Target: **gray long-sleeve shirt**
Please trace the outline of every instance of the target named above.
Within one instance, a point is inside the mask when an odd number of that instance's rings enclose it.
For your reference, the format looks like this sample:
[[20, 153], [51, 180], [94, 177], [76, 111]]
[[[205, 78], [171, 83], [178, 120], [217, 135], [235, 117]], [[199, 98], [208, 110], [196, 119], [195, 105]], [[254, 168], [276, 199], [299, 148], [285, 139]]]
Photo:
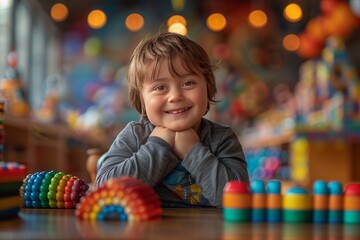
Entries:
[[138, 121], [133, 121], [127, 124], [124, 129], [120, 132], [108, 151], [101, 166], [98, 171], [95, 186], [97, 187], [103, 184], [109, 179], [124, 176], [132, 176], [143, 181], [155, 189], [159, 195], [161, 200], [167, 201], [182, 202], [181, 198], [168, 193], [172, 191], [164, 185], [164, 180], [168, 174], [172, 172], [180, 162], [183, 169], [184, 167], [201, 189], [203, 195], [208, 201], [208, 205], [222, 208], [222, 199], [223, 189], [226, 183], [231, 180], [241, 180], [249, 182], [247, 167], [242, 147], [235, 133], [230, 127], [218, 124], [207, 119], [203, 118], [201, 124], [199, 133], [200, 141], [194, 145], [184, 159], [178, 159], [168, 143], [158, 137], [149, 137], [155, 127], [146, 118], [142, 118]]

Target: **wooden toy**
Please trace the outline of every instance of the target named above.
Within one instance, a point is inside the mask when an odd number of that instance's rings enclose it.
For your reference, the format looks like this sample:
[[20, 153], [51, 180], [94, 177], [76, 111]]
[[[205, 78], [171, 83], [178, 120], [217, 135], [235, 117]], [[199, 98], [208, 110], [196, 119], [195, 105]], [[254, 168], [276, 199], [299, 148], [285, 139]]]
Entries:
[[306, 189], [299, 187], [293, 187], [286, 192], [283, 198], [283, 221], [286, 222], [311, 222], [311, 198], [310, 194]]
[[63, 208], [74, 209], [76, 205], [85, 194], [89, 187], [84, 180], [72, 175], [61, 172], [51, 171], [48, 172], [43, 171], [29, 174], [24, 178], [22, 186], [20, 188], [20, 195], [23, 199], [24, 208]]
[[343, 209], [343, 222], [345, 223], [358, 224], [360, 223], [360, 183], [348, 183], [345, 187], [344, 193], [344, 197], [343, 202], [344, 200]]
[[282, 203], [281, 186], [281, 182], [277, 180], [270, 180], [267, 184], [267, 200], [266, 204], [267, 210], [267, 221], [270, 222], [280, 222], [282, 219]]
[[263, 180], [253, 180], [251, 183], [252, 201], [252, 205], [251, 218], [253, 222], [265, 222], [266, 220], [266, 201], [267, 197], [266, 193], [265, 184]]
[[160, 218], [162, 213], [161, 200], [152, 188], [136, 178], [124, 176], [117, 179], [111, 179], [104, 184], [81, 199], [79, 204], [77, 205], [75, 215], [82, 220], [101, 221], [115, 219], [123, 221], [146, 221]]
[[313, 204], [312, 202], [313, 208], [313, 214], [312, 218], [314, 223], [326, 223], [328, 220], [328, 215], [327, 217], [328, 211], [328, 192], [327, 183], [322, 180], [318, 180], [314, 182], [313, 187]]
[[328, 203], [328, 223], [342, 223], [343, 217], [343, 189], [342, 184], [338, 181], [332, 181], [328, 183], [328, 190], [329, 194]]
[[5, 219], [16, 216], [22, 204], [22, 199], [19, 195], [19, 189], [22, 183], [22, 179], [25, 177], [27, 169], [25, 165], [15, 162], [0, 162], [0, 219]]
[[[278, 180], [268, 180], [266, 191], [264, 190], [265, 182], [262, 180], [256, 180], [251, 182], [251, 192], [246, 182], [240, 181], [230, 181], [225, 185], [223, 195], [223, 216], [225, 221], [232, 222], [260, 222], [264, 221], [271, 222], [299, 223], [334, 224], [342, 223], [347, 224], [360, 224], [360, 183], [356, 182], [347, 184], [344, 191], [340, 182], [335, 180], [328, 182], [321, 180], [314, 181], [312, 193], [299, 186], [290, 188], [282, 195], [281, 182]], [[261, 210], [265, 209], [265, 214]]]
[[230, 181], [225, 185], [223, 193], [223, 212], [225, 221], [246, 222], [251, 220], [251, 195], [249, 187], [246, 182], [242, 181], [232, 180], [234, 181]]

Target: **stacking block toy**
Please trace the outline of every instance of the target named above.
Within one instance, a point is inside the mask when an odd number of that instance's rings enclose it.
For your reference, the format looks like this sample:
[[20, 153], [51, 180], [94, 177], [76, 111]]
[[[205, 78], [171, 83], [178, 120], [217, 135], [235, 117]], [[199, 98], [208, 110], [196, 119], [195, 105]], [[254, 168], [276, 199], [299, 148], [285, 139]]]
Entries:
[[72, 175], [54, 171], [43, 171], [29, 174], [23, 179], [23, 182], [20, 188], [20, 195], [23, 199], [23, 205], [27, 208], [43, 208], [74, 209], [89, 188], [89, 187], [84, 180]]
[[311, 207], [312, 209], [311, 201], [311, 197], [309, 193], [306, 189], [299, 187], [295, 187], [290, 189], [285, 193], [285, 194], [283, 198], [283, 221], [286, 222], [293, 222], [297, 223], [306, 222], [311, 222]]
[[281, 182], [276, 180], [270, 180], [267, 184], [267, 201], [266, 205], [267, 209], [267, 221], [270, 222], [281, 222], [282, 218], [282, 203], [281, 186]]
[[343, 210], [344, 208], [343, 215], [343, 222], [345, 223], [358, 224], [360, 223], [360, 183], [350, 183], [345, 186], [344, 195]]
[[4, 219], [16, 216], [21, 207], [22, 203], [22, 199], [19, 195], [19, 189], [22, 183], [22, 179], [26, 176], [27, 169], [25, 165], [15, 162], [0, 162], [0, 219]]
[[251, 195], [249, 187], [247, 183], [243, 181], [234, 180], [228, 182], [225, 186], [223, 192], [223, 212], [224, 220], [227, 221], [242, 222], [246, 222], [251, 220], [251, 206], [252, 204], [251, 199]]
[[313, 213], [312, 220], [313, 218], [313, 223], [326, 223], [328, 220], [328, 190], [327, 183], [322, 180], [318, 180], [314, 182], [313, 187], [313, 204], [312, 202], [313, 208]]
[[266, 220], [266, 211], [267, 213], [266, 206], [266, 193], [265, 184], [263, 180], [255, 180], [251, 182], [252, 201], [252, 205], [251, 218], [253, 222], [265, 222]]
[[118, 219], [122, 221], [146, 221], [161, 218], [162, 211], [161, 202], [157, 194], [152, 188], [136, 178], [124, 176], [117, 179], [111, 179], [97, 189], [91, 192], [80, 200], [80, 204], [77, 205], [75, 213], [77, 217], [82, 220], [100, 221], [107, 220]]
[[326, 182], [322, 180], [314, 181], [312, 193], [301, 187], [295, 187], [291, 188], [283, 194], [281, 188], [281, 182], [277, 180], [267, 180], [266, 192], [264, 188], [266, 184], [261, 180], [255, 180], [250, 184], [251, 192], [246, 183], [241, 181], [230, 181], [225, 185], [223, 193], [223, 216], [225, 221], [240, 222], [260, 222], [264, 221], [271, 222], [302, 223], [309, 223], [322, 224], [327, 223], [332, 224], [336, 223], [353, 224], [360, 224], [360, 182], [347, 184], [344, 190], [341, 183], [337, 181]]
[[329, 196], [328, 199], [328, 223], [342, 223], [343, 219], [343, 189], [342, 184], [338, 181], [332, 181], [327, 184]]

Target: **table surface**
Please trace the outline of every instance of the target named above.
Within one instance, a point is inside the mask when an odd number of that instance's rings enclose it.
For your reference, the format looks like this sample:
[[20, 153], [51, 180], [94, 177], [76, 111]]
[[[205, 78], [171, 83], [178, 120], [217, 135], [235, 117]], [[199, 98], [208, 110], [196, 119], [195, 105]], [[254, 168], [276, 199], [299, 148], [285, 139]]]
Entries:
[[184, 209], [180, 208], [170, 209], [170, 208], [163, 211], [162, 219], [145, 222], [123, 222], [118, 220], [90, 222], [92, 221], [83, 221], [76, 218], [73, 210], [57, 209], [50, 210], [46, 209], [21, 209], [17, 217], [12, 218], [0, 221], [0, 239], [154, 239], [158, 240], [165, 239], [222, 239], [226, 240], [231, 239], [244, 239], [248, 240], [257, 239], [277, 240], [282, 239], [340, 239], [345, 240], [360, 239], [360, 225], [346, 224], [319, 224], [303, 223], [299, 224], [289, 223], [239, 223], [227, 222], [223, 220], [222, 210], [216, 209]]

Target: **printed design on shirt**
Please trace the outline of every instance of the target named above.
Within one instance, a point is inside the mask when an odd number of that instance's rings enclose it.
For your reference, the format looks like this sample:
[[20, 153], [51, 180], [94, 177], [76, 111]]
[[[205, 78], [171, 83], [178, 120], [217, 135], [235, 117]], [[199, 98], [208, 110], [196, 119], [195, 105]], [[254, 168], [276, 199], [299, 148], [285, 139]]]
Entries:
[[203, 197], [201, 188], [195, 181], [188, 171], [179, 163], [172, 172], [168, 174], [164, 181], [165, 186], [166, 186], [180, 197], [187, 203], [193, 205], [201, 205], [207, 203], [207, 199]]

